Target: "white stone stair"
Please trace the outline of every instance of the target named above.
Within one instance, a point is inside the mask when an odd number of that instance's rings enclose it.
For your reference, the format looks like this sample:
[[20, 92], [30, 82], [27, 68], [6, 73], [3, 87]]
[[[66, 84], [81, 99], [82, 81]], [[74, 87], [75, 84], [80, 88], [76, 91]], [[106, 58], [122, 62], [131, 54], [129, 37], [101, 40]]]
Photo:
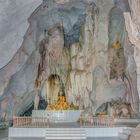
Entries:
[[54, 139], [52, 140], [60, 139], [58, 140], [62, 139], [65, 140], [63, 139], [69, 140], [67, 139], [71, 140], [69, 139], [73, 140], [72, 139], [78, 140], [76, 139], [87, 139], [86, 132], [87, 131], [83, 128], [50, 128], [46, 129], [46, 132], [45, 139], [50, 140]]
[[119, 133], [119, 137], [122, 139], [127, 140], [132, 132], [133, 128], [125, 128], [120, 132]]

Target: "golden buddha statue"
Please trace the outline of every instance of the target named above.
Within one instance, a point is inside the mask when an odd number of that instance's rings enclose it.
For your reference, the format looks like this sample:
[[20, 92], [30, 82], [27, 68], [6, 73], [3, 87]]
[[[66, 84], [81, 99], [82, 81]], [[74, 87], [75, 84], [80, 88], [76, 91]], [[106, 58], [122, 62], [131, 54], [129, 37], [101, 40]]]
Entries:
[[104, 112], [99, 112], [98, 115], [98, 117], [103, 117], [107, 114]]
[[119, 41], [115, 41], [117, 42], [112, 43], [112, 48], [117, 49], [121, 48], [121, 43]]
[[65, 97], [63, 95], [62, 91], [60, 91], [60, 95], [58, 97], [58, 102], [65, 102]]
[[48, 105], [47, 110], [65, 110], [70, 108], [69, 104], [67, 103], [65, 97], [64, 98], [63, 94], [61, 90], [60, 93], [58, 97], [57, 101], [56, 101], [53, 103]]

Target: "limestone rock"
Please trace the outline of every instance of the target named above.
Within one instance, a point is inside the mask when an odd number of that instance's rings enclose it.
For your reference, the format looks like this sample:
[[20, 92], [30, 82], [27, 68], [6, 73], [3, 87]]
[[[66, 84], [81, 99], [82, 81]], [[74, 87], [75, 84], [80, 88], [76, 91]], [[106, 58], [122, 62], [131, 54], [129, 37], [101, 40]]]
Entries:
[[[139, 60], [140, 56], [140, 52], [139, 49], [140, 51], [139, 45], [140, 47], [140, 35], [139, 37], [140, 31], [140, 16], [139, 12], [140, 2], [139, 0], [133, 1], [134, 0], [129, 0], [130, 10], [131, 8], [131, 13], [126, 12], [124, 13], [126, 28], [128, 32], [129, 39], [132, 44], [134, 44], [134, 57], [136, 64], [136, 70], [138, 75], [136, 76], [138, 77], [137, 80], [138, 85], [139, 85], [140, 81], [140, 78], [139, 80], [140, 76], [139, 77], [140, 69], [140, 65]], [[140, 93], [140, 89], [138, 86], [138, 92]]]
[[14, 56], [18, 50], [21, 46], [23, 41], [23, 38], [29, 26], [29, 24], [27, 20], [28, 18], [35, 9], [41, 4], [42, 0], [38, 0], [34, 1], [35, 0], [30, 0], [25, 2], [24, 0], [19, 1], [13, 0], [15, 1], [8, 0], [6, 1], [1, 1], [0, 4], [0, 25], [0, 33], [1, 31], [0, 38], [1, 43], [0, 52], [0, 68], [1, 68], [8, 64]]
[[[139, 81], [139, 43], [139, 19], [135, 16], [130, 14], [130, 9], [133, 13], [138, 14], [138, 0], [134, 2], [132, 1], [128, 1], [133, 5], [128, 4], [127, 0], [122, 1], [120, 0], [105, 0], [107, 1], [99, 0], [89, 0], [85, 1], [81, 0], [45, 0], [33, 13], [32, 8], [29, 10], [32, 14], [29, 19], [30, 24], [26, 33], [27, 24], [21, 29], [22, 25], [17, 29], [20, 33], [18, 40], [15, 40], [15, 44], [18, 43], [20, 44], [15, 46], [10, 55], [8, 55], [12, 47], [6, 53], [1, 64], [6, 67], [0, 70], [0, 110], [2, 111], [1, 116], [8, 120], [12, 119], [12, 115], [21, 115], [31, 107], [33, 106], [33, 102], [35, 98], [35, 91], [36, 79], [39, 86], [39, 97], [44, 101], [49, 101], [50, 95], [50, 88], [53, 87], [52, 90], [55, 94], [54, 99], [56, 99], [59, 93], [60, 87], [60, 83], [67, 100], [77, 106], [79, 105], [80, 109], [91, 107], [94, 114], [98, 108], [103, 104], [110, 101], [112, 99], [125, 98], [131, 105], [135, 113], [139, 113], [139, 105], [133, 105], [134, 102], [138, 102], [137, 81], [137, 76]], [[109, 78], [110, 74], [110, 64], [109, 57], [116, 59], [117, 53], [124, 61], [120, 63], [122, 59], [117, 59], [117, 63], [114, 63], [120, 65], [114, 67], [117, 71], [117, 75], [111, 79]], [[119, 41], [123, 49], [120, 54], [117, 50], [115, 54], [109, 51], [115, 41]], [[15, 30], [18, 25], [12, 22], [14, 29], [4, 34], [3, 33], [4, 41], [12, 36], [14, 41], [14, 37]], [[60, 80], [52, 79], [53, 86], [50, 86], [50, 82], [49, 79], [56, 76]], [[10, 47], [5, 47], [3, 51], [3, 44], [0, 52], [5, 53], [5, 49]], [[19, 4], [19, 12], [21, 8], [22, 4]], [[22, 38], [25, 32], [23, 43]], [[123, 109], [124, 113], [128, 112], [124, 109]], [[41, 2], [39, 0], [36, 4], [35, 5]], [[16, 21], [13, 17], [12, 21]], [[28, 15], [26, 19], [30, 16]], [[24, 15], [21, 19], [25, 17]]]
[[[80, 108], [84, 107], [85, 108], [89, 107], [87, 106], [92, 106], [89, 95], [92, 89], [92, 76], [91, 71], [92, 67], [94, 67], [91, 62], [92, 62], [93, 57], [94, 45], [94, 30], [96, 25], [94, 24], [96, 23], [97, 9], [96, 4], [95, 6], [93, 2], [91, 5], [87, 7], [86, 12], [86, 19], [85, 24], [80, 28], [82, 28], [80, 36], [81, 36], [80, 40], [81, 42], [74, 44], [71, 47], [71, 54], [72, 60], [71, 58], [72, 70], [70, 75], [71, 83], [72, 93], [71, 93], [73, 97], [67, 97], [72, 99], [69, 100], [76, 105], [76, 102], [75, 97], [80, 99]], [[93, 18], [92, 14], [94, 14], [95, 17]]]
[[67, 2], [69, 2], [69, 0], [55, 0], [55, 2], [59, 4], [63, 4]]
[[77, 43], [73, 44], [72, 44], [71, 48], [69, 49], [71, 49], [71, 53], [69, 54], [71, 54], [71, 58], [75, 57], [78, 53], [80, 49], [80, 45]]
[[139, 124], [136, 129], [135, 128], [129, 138], [129, 140], [139, 140], [140, 136], [140, 124]]

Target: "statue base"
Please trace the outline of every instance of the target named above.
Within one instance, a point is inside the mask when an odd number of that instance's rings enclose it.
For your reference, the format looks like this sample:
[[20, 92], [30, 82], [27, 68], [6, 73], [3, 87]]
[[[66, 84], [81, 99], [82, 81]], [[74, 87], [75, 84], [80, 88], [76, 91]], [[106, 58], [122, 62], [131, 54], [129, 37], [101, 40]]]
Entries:
[[48, 118], [49, 120], [49, 122], [56, 123], [72, 122], [77, 122], [78, 118], [79, 120], [80, 115], [83, 110], [33, 110], [32, 113], [32, 117], [34, 118], [38, 118], [36, 117], [44, 119], [42, 118]]

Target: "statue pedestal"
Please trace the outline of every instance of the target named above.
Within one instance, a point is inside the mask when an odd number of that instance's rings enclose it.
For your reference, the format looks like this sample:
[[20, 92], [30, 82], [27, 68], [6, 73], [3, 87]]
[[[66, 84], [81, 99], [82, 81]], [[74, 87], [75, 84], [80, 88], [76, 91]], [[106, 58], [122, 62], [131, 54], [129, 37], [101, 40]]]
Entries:
[[75, 122], [79, 119], [80, 115], [83, 110], [33, 110], [32, 113], [32, 117], [35, 118], [43, 118], [41, 119], [45, 118], [49, 118], [49, 122], [55, 123], [70, 122]]

